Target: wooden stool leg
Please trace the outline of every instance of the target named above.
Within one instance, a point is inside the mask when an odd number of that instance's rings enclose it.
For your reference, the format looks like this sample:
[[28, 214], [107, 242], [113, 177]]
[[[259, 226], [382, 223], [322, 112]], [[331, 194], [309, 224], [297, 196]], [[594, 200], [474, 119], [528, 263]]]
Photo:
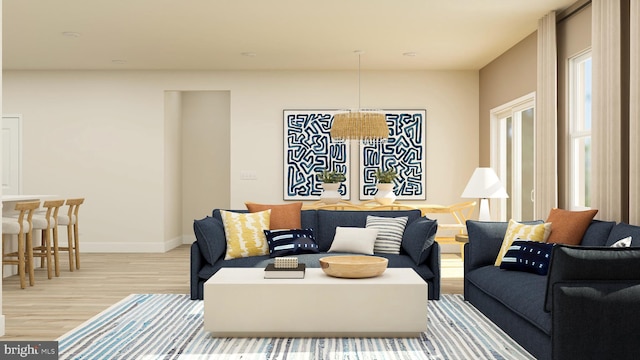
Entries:
[[18, 272], [20, 280], [20, 285], [22, 289], [26, 288], [26, 280], [25, 269], [26, 271], [25, 262], [25, 251], [24, 238], [24, 234], [18, 234]]
[[47, 229], [43, 231], [43, 241], [47, 244], [42, 244], [46, 247], [46, 251], [47, 273], [48, 279], [52, 279], [52, 260], [51, 251], [52, 253], [51, 244], [51, 240], [49, 234], [50, 231], [51, 230]]
[[40, 267], [43, 268], [44, 268], [45, 263], [45, 259], [44, 255], [46, 255], [45, 252], [45, 230], [42, 230], [41, 233], [41, 237], [40, 242], [41, 240], [40, 252], [39, 256], [40, 260]]
[[55, 276], [58, 277], [60, 276], [59, 259], [58, 229], [56, 225], [53, 228], [53, 254], [54, 258]]
[[34, 267], [35, 267], [33, 254], [33, 250], [32, 235], [31, 230], [26, 236], [27, 264], [28, 270], [30, 281], [29, 279], [30, 286], [34, 286], [35, 282], [35, 271]]
[[70, 220], [68, 225], [67, 226], [68, 249], [69, 257], [69, 267], [71, 272], [73, 272], [75, 267], [74, 264], [73, 242], [72, 235], [73, 237], [72, 231], [72, 227], [71, 220]]
[[79, 241], [78, 224], [76, 218], [76, 221], [73, 226], [74, 232], [74, 249], [76, 265], [76, 269], [80, 269], [80, 260]]

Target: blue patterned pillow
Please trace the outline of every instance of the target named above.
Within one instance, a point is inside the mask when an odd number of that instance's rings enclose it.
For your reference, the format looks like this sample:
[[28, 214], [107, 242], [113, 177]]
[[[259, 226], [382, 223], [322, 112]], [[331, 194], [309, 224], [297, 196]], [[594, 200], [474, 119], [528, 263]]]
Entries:
[[269, 257], [276, 257], [294, 255], [308, 253], [318, 253], [319, 251], [318, 246], [315, 240], [312, 229], [282, 229], [278, 230], [264, 230], [269, 248]]
[[529, 272], [543, 275], [547, 274], [552, 251], [554, 243], [545, 243], [534, 241], [529, 241], [515, 240], [508, 249], [503, 258], [500, 267], [502, 269]]

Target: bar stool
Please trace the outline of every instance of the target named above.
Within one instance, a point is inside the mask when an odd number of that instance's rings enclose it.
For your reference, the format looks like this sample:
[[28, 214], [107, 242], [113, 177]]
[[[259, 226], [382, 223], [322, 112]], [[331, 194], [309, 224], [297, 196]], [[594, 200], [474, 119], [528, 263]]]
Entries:
[[[40, 207], [40, 201], [31, 201], [29, 202], [22, 202], [16, 203], [15, 210], [20, 212], [17, 218], [7, 217], [2, 217], [2, 231], [3, 235], [2, 258], [2, 264], [17, 265], [20, 279], [20, 285], [23, 290], [26, 286], [26, 272], [28, 269], [30, 286], [35, 285], [33, 262], [32, 231], [32, 219], [34, 211]], [[17, 251], [5, 253], [5, 235], [17, 235], [18, 244]]]
[[67, 215], [61, 214], [57, 217], [58, 226], [65, 226], [67, 230], [68, 246], [66, 247], [58, 247], [59, 251], [69, 251], [69, 263], [70, 271], [74, 271], [74, 253], [75, 255], [75, 268], [80, 269], [79, 239], [78, 226], [78, 216], [79, 206], [84, 203], [84, 198], [66, 199], [66, 205], [68, 205], [68, 211]]
[[41, 230], [41, 238], [42, 242], [40, 246], [34, 247], [34, 257], [41, 257], [41, 267], [43, 267], [46, 259], [48, 280], [52, 278], [52, 269], [51, 262], [53, 254], [53, 261], [55, 268], [55, 276], [60, 277], [59, 261], [58, 236], [57, 221], [59, 208], [64, 205], [65, 200], [48, 200], [43, 202], [43, 208], [46, 208], [46, 213], [33, 215], [32, 224], [34, 230]]

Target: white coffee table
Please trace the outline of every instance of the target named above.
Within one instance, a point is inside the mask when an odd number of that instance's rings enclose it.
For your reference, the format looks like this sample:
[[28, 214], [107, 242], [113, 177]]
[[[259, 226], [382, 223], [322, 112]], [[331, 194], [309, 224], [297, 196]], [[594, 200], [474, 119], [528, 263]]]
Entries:
[[260, 268], [222, 268], [204, 284], [204, 329], [217, 337], [414, 337], [426, 331], [428, 286], [414, 270], [407, 268], [389, 268], [381, 276], [364, 279], [344, 279], [327, 276], [320, 268], [307, 268], [304, 279], [264, 279], [264, 270]]

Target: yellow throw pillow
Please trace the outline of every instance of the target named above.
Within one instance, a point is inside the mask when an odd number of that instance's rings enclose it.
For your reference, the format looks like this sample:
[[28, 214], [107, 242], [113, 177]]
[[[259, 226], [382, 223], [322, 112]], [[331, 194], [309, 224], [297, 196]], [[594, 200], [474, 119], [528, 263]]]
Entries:
[[517, 239], [527, 240], [541, 242], [546, 242], [547, 239], [551, 231], [551, 223], [547, 223], [532, 225], [521, 224], [512, 219], [509, 222], [507, 230], [504, 237], [502, 245], [495, 262], [495, 266], [500, 266], [500, 265], [505, 254], [511, 246], [513, 242]]
[[271, 209], [254, 213], [238, 213], [222, 210], [220, 211], [223, 222], [225, 232], [227, 249], [226, 248], [225, 260], [245, 257], [265, 255], [269, 253], [266, 237], [263, 231], [269, 229]]

